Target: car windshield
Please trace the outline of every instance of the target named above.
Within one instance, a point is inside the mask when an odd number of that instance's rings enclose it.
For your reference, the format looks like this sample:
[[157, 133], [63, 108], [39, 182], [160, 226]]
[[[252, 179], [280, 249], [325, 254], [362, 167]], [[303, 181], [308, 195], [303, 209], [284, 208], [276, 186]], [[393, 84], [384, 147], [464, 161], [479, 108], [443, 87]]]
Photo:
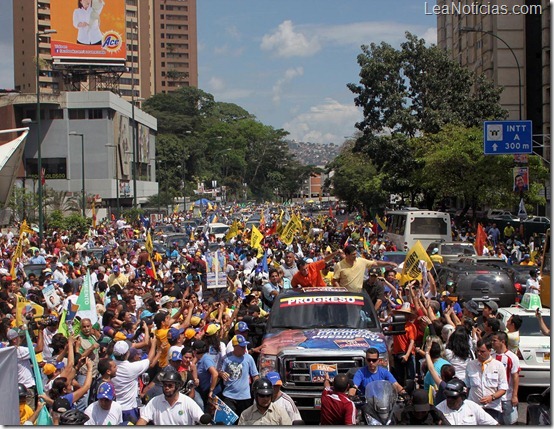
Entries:
[[[527, 317], [523, 317], [523, 322], [519, 330], [520, 337], [527, 336], [543, 336], [540, 330], [538, 320], [533, 312], [533, 314]], [[550, 315], [543, 315], [542, 317], [546, 325], [546, 326], [550, 326]]]
[[224, 234], [229, 230], [229, 226], [218, 226], [216, 227], [211, 227], [210, 229], [212, 234]]
[[305, 329], [318, 328], [352, 328], [365, 329], [377, 327], [369, 300], [367, 296], [350, 294], [297, 295], [283, 296], [278, 302], [273, 305], [271, 313], [271, 328]]
[[405, 253], [384, 253], [383, 258], [383, 260], [387, 261], [391, 261], [396, 263], [398, 265], [405, 261], [406, 255]]
[[476, 254], [474, 247], [472, 245], [452, 244], [446, 244], [441, 246], [441, 255], [457, 255], [470, 256]]

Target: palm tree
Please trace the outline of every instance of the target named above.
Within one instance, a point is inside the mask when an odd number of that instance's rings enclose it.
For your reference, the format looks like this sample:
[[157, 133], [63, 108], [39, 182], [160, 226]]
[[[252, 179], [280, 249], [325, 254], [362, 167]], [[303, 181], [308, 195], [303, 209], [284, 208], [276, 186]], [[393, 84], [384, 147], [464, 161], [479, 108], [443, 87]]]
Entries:
[[57, 210], [63, 213], [70, 212], [78, 212], [81, 210], [81, 206], [80, 199], [74, 196], [70, 196], [68, 191], [57, 191], [50, 188], [44, 187], [45, 203], [44, 207], [46, 216], [50, 212]]

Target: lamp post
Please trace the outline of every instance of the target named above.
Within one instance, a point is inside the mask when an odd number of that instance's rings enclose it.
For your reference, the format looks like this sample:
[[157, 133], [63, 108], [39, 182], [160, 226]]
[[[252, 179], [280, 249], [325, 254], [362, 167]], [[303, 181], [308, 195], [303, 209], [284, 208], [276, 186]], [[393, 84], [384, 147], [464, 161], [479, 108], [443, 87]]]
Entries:
[[517, 67], [518, 75], [518, 92], [519, 114], [519, 120], [522, 120], [522, 92], [521, 71], [520, 67], [519, 62], [515, 53], [508, 43], [503, 39], [496, 34], [490, 31], [487, 31], [470, 27], [463, 27], [459, 30], [461, 33], [466, 32], [476, 32], [480, 33], [487, 34], [501, 41], [509, 50], [513, 56]]
[[[133, 151], [133, 167], [132, 171], [133, 181], [133, 206], [136, 210], [137, 206], [137, 160], [138, 138], [136, 127], [135, 115], [134, 78], [134, 50], [132, 51], [131, 74], [131, 93], [132, 115], [132, 129]], [[133, 39], [133, 44], [134, 46], [135, 37], [137, 34], [137, 24], [133, 23], [131, 27]]]
[[81, 157], [82, 179], [82, 214], [85, 219], [86, 216], [86, 204], [85, 181], [85, 167], [84, 144], [84, 133], [78, 133], [73, 131], [68, 134], [71, 136], [79, 136], [81, 139]]
[[44, 229], [43, 204], [42, 164], [41, 141], [42, 143], [41, 134], [40, 95], [40, 52], [39, 48], [40, 40], [40, 36], [45, 36], [56, 33], [57, 31], [53, 29], [47, 29], [45, 30], [36, 32], [36, 110], [37, 132], [37, 159], [38, 181], [38, 194], [39, 216], [39, 245], [43, 243]]
[[107, 147], [113, 147], [115, 151], [115, 165], [116, 187], [116, 205], [118, 218], [119, 218], [120, 212], [120, 204], [119, 187], [120, 189], [119, 175], [118, 170], [119, 172], [119, 164], [118, 149], [116, 145], [110, 145], [108, 144], [104, 146]]

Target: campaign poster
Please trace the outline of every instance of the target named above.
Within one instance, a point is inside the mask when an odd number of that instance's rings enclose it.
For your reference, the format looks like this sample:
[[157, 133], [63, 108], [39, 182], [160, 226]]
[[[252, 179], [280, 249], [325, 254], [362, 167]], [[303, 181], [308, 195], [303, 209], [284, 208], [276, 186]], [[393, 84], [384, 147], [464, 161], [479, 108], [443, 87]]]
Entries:
[[50, 12], [51, 28], [57, 31], [51, 35], [51, 55], [54, 60], [69, 60], [72, 64], [86, 63], [92, 60], [118, 64], [125, 63], [126, 59], [126, 21], [125, 0], [50, 0]]
[[515, 193], [521, 193], [525, 191], [528, 191], [529, 187], [529, 172], [528, 167], [513, 167], [513, 183], [514, 189], [513, 187]]
[[61, 301], [60, 298], [55, 289], [54, 284], [50, 283], [42, 290], [43, 295], [46, 303], [49, 309], [54, 309], [58, 307]]
[[233, 425], [238, 419], [237, 414], [226, 404], [217, 396], [215, 396], [214, 399], [215, 412], [213, 420], [216, 424], [218, 423], [226, 425]]
[[113, 118], [114, 132], [114, 143], [116, 147], [117, 155], [117, 161], [118, 175], [119, 179], [129, 179], [131, 174], [132, 154], [132, 136], [129, 118], [116, 111]]

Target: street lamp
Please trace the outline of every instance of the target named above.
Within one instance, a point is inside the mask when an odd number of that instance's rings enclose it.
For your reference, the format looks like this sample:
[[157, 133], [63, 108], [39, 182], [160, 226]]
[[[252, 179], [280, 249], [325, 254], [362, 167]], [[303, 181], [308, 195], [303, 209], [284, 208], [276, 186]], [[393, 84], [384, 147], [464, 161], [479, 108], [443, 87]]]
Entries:
[[[131, 93], [132, 115], [132, 122], [133, 156], [133, 169], [132, 173], [133, 179], [133, 206], [136, 210], [137, 206], [137, 158], [138, 140], [138, 136], [136, 128], [135, 114], [134, 79], [134, 50], [132, 50], [131, 75]], [[138, 26], [135, 22], [131, 26], [133, 43], [134, 45]], [[138, 54], [138, 48], [137, 51]]]
[[38, 181], [38, 194], [39, 216], [39, 245], [43, 243], [44, 229], [43, 204], [42, 164], [41, 143], [41, 129], [40, 106], [40, 49], [39, 51], [40, 36], [46, 36], [57, 33], [57, 31], [53, 29], [47, 29], [45, 30], [36, 32], [36, 110], [37, 132], [37, 159]]
[[480, 33], [487, 34], [501, 41], [509, 50], [513, 56], [517, 67], [518, 75], [518, 91], [519, 113], [519, 120], [522, 120], [522, 92], [521, 71], [520, 67], [519, 62], [515, 53], [508, 43], [503, 39], [496, 34], [491, 31], [487, 31], [470, 27], [463, 27], [459, 30], [461, 33], [466, 32], [476, 32]]
[[81, 156], [82, 178], [82, 214], [85, 219], [86, 216], [86, 205], [85, 182], [85, 167], [84, 144], [84, 134], [82, 133], [78, 133], [74, 131], [72, 131], [68, 134], [71, 136], [79, 136], [81, 139]]

